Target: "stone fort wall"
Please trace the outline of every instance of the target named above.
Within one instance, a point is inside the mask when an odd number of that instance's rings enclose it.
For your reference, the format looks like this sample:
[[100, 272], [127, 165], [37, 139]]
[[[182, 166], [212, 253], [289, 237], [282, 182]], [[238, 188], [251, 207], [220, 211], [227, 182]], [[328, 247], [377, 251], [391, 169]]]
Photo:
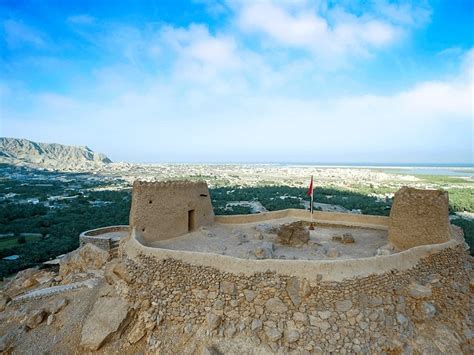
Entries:
[[419, 245], [423, 245], [441, 243], [448, 241], [450, 237], [449, 208], [448, 193], [442, 190], [422, 190], [408, 187], [404, 187], [395, 193], [390, 215], [389, 232], [389, 242], [398, 250], [405, 250]]
[[107, 251], [111, 250], [114, 246], [114, 242], [110, 233], [120, 232], [124, 234], [129, 233], [130, 229], [128, 225], [119, 225], [115, 226], [109, 226], [86, 231], [81, 233], [79, 236], [79, 246], [82, 247], [86, 244], [90, 243], [98, 247]]
[[146, 242], [150, 242], [172, 238], [185, 234], [202, 226], [212, 224], [214, 220], [214, 215], [207, 185], [205, 182], [187, 182], [183, 181], [169, 182], [147, 182], [135, 181], [133, 185], [132, 194], [132, 202], [130, 214], [130, 227], [140, 232]]
[[[469, 276], [463, 268], [465, 255], [460, 244], [456, 243], [435, 253], [427, 255], [407, 269], [386, 272], [336, 281], [326, 280], [316, 274], [311, 279], [268, 270], [262, 272], [259, 268], [252, 273], [229, 272], [215, 267], [196, 264], [173, 258], [160, 258], [143, 253], [124, 259], [133, 281], [129, 299], [146, 314], [144, 318], [156, 323], [160, 332], [172, 331], [178, 334], [188, 334], [186, 346], [192, 346], [192, 334], [204, 334], [208, 342], [219, 348], [226, 340], [243, 339], [255, 351], [287, 353], [293, 351], [316, 353], [377, 353], [393, 351], [397, 353], [408, 351], [425, 339], [424, 349], [429, 345], [436, 354], [441, 348], [452, 353], [461, 353], [460, 344], [469, 342], [466, 336], [472, 323], [465, 323], [469, 313]], [[455, 329], [458, 336], [454, 338], [436, 333], [440, 323]], [[171, 350], [174, 344], [161, 344]], [[428, 335], [422, 332], [428, 328]]]
[[235, 273], [250, 276], [257, 272], [264, 272], [269, 271], [284, 275], [305, 278], [309, 280], [321, 280], [337, 282], [356, 277], [364, 277], [375, 274], [389, 273], [395, 270], [406, 270], [414, 266], [423, 258], [462, 243], [457, 240], [453, 239], [441, 244], [419, 246], [394, 254], [363, 258], [324, 260], [293, 260], [265, 259], [261, 260], [245, 259], [212, 253], [165, 249], [163, 248], [148, 247], [140, 232], [132, 230], [130, 237], [123, 246], [122, 253], [133, 259], [142, 256], [150, 257], [161, 260], [170, 258], [194, 265], [214, 268], [224, 273]]
[[[224, 352], [226, 341], [242, 340], [241, 344], [248, 344], [247, 353], [289, 353], [294, 350], [300, 353], [421, 353], [428, 349], [430, 353], [463, 353], [474, 342], [470, 336], [472, 327], [472, 302], [469, 273], [465, 268], [466, 254], [460, 238], [451, 238], [449, 225], [444, 225], [446, 198], [439, 192], [420, 193], [412, 192], [399, 194], [394, 202], [395, 210], [391, 217], [360, 216], [317, 213], [316, 222], [320, 222], [387, 229], [392, 232], [392, 240], [399, 249], [407, 249], [395, 254], [368, 258], [337, 260], [250, 260], [215, 254], [162, 249], [147, 246], [149, 241], [157, 240], [154, 233], [165, 228], [168, 234], [156, 234], [161, 238], [187, 233], [183, 217], [190, 205], [190, 201], [196, 201], [196, 194], [206, 194], [208, 188], [204, 185], [189, 195], [180, 195], [180, 202], [170, 210], [181, 209], [183, 213], [179, 215], [180, 230], [174, 233], [175, 224], [153, 224], [148, 220], [136, 219], [130, 236], [121, 247], [127, 269], [133, 281], [128, 296], [147, 324], [158, 325], [158, 338], [170, 342], [159, 346], [179, 351], [179, 339], [164, 335], [185, 333], [186, 347], [192, 348], [193, 337], [200, 337], [195, 344], [202, 344], [203, 338]], [[211, 217], [206, 213], [202, 223], [245, 223], [294, 215], [304, 219], [309, 218], [308, 212], [291, 210], [252, 216]], [[137, 213], [150, 196], [160, 196], [164, 202], [176, 197], [171, 194], [155, 194], [155, 186], [149, 190], [145, 187], [131, 209]], [[432, 218], [435, 223], [434, 229], [428, 229], [423, 223], [424, 218]], [[152, 219], [160, 210], [151, 209], [143, 214]], [[212, 211], [210, 200], [203, 204], [205, 211]], [[410, 232], [410, 223], [414, 223], [414, 232]], [[403, 243], [406, 234], [408, 242]]]

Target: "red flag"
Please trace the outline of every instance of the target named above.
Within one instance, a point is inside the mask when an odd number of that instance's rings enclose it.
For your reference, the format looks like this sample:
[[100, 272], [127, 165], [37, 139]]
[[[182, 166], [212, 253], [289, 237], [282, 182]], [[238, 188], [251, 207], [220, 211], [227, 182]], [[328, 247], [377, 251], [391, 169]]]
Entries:
[[309, 188], [307, 194], [307, 196], [313, 196], [313, 176], [312, 174], [310, 183]]

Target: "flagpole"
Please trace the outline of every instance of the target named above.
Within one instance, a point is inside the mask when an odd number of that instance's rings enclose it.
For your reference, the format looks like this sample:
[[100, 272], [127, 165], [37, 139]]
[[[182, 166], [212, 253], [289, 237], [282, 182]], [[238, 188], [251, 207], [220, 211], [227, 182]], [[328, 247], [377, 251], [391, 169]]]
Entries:
[[314, 193], [313, 180], [313, 176], [311, 176], [311, 180], [310, 187], [311, 188], [310, 195], [310, 230], [314, 230], [313, 219], [313, 207], [314, 209], [313, 203]]

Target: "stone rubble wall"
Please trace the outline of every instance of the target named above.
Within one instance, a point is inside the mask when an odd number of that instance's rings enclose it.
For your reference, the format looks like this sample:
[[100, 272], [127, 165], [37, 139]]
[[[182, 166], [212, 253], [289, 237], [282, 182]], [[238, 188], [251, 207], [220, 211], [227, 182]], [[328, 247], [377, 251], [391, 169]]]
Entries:
[[145, 241], [149, 242], [173, 238], [188, 233], [188, 212], [194, 209], [194, 229], [214, 223], [214, 214], [207, 185], [205, 182], [174, 181], [175, 182], [149, 182], [135, 181], [133, 185], [132, 194], [132, 202], [130, 214], [130, 226], [141, 232]]
[[89, 243], [94, 245], [106, 251], [110, 251], [112, 247], [112, 241], [110, 237], [104, 236], [104, 234], [114, 232], [123, 232], [131, 230], [128, 225], [118, 225], [116, 226], [110, 226], [86, 231], [81, 233], [79, 237], [80, 248], [84, 246], [85, 244]]
[[[469, 321], [469, 277], [463, 267], [465, 254], [461, 245], [457, 244], [420, 259], [416, 265], [407, 270], [398, 270], [335, 282], [280, 275], [274, 272], [256, 272], [252, 275], [224, 272], [212, 267], [195, 265], [171, 258], [162, 259], [142, 254], [124, 260], [133, 280], [128, 297], [137, 309], [147, 304], [144, 310], [148, 321], [164, 327], [182, 327], [184, 333], [190, 334], [200, 329], [205, 329], [207, 337], [213, 341], [220, 338], [232, 339], [238, 337], [246, 339], [256, 346], [264, 346], [268, 351], [286, 353], [294, 349], [312, 352], [333, 352], [348, 353], [361, 352], [404, 351], [420, 340], [418, 336], [424, 328], [443, 323], [455, 330], [457, 342], [467, 342], [466, 335], [472, 325]], [[443, 348], [437, 342], [449, 342], [449, 337], [432, 337], [427, 344]]]
[[84, 246], [85, 244], [89, 243], [94, 245], [104, 250], [109, 251], [111, 248], [111, 242], [109, 238], [104, 237], [84, 236], [80, 236], [79, 240], [80, 244], [80, 248]]
[[410, 269], [418, 263], [420, 259], [427, 256], [457, 245], [458, 241], [454, 239], [442, 244], [420, 246], [398, 253], [365, 258], [322, 260], [285, 260], [273, 259], [255, 260], [238, 258], [219, 254], [147, 247], [140, 234], [132, 230], [130, 237], [122, 246], [122, 253], [131, 258], [135, 258], [139, 255], [146, 255], [158, 259], [174, 258], [193, 265], [210, 266], [222, 272], [239, 273], [250, 276], [257, 272], [264, 272], [268, 270], [281, 274], [314, 280], [321, 279], [325, 281], [341, 281], [348, 278], [363, 277], [373, 274], [384, 274], [395, 269], [402, 270]]

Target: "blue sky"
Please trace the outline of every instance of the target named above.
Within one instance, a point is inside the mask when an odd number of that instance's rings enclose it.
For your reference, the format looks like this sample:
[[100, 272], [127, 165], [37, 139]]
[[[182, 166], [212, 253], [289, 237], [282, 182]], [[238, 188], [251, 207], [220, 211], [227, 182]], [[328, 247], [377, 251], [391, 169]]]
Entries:
[[0, 136], [28, 138], [35, 141], [82, 145], [107, 154], [113, 161], [155, 162], [397, 162], [473, 163], [474, 71], [474, 4], [469, 0], [439, 1], [238, 1], [170, 1], [44, 1], [0, 0], [0, 111]]

